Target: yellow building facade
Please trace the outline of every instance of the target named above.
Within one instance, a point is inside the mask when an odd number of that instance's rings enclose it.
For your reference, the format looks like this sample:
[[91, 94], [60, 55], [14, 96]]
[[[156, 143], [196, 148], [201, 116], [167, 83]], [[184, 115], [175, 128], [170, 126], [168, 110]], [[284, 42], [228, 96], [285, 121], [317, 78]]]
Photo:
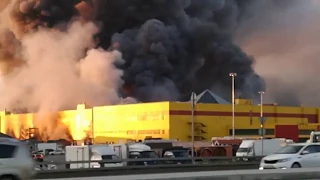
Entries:
[[[124, 142], [130, 140], [142, 140], [146, 138], [178, 139], [182, 141], [187, 141], [191, 140], [191, 104], [188, 102], [156, 102], [154, 103], [147, 103], [105, 106], [89, 108], [82, 104], [78, 106], [76, 110], [65, 111], [49, 114], [13, 114], [4, 111], [0, 113], [0, 126], [1, 132], [23, 139], [27, 138], [28, 134], [24, 130], [30, 128], [38, 128], [42, 136], [47, 136], [47, 139], [55, 139], [67, 137], [68, 135], [63, 135], [67, 130], [72, 139], [78, 140], [84, 137], [92, 137], [95, 143], [101, 143], [112, 142], [117, 143], [120, 141]], [[320, 126], [319, 121], [319, 117], [320, 109], [309, 107], [286, 107], [270, 105], [263, 105], [263, 115], [266, 119], [264, 127], [266, 131], [265, 137], [276, 137], [276, 125], [295, 125], [298, 129], [297, 133], [300, 139], [304, 140], [309, 137], [310, 132], [318, 130]], [[195, 105], [194, 114], [194, 120], [195, 126], [194, 130], [195, 140], [209, 141], [213, 137], [218, 137], [231, 136], [232, 128], [232, 106], [219, 104], [202, 104], [200, 103]], [[235, 107], [235, 132], [236, 136], [247, 137], [258, 137], [260, 125], [260, 106], [252, 105], [245, 101], [237, 100]]]
[[[310, 135], [311, 131], [317, 131], [319, 128], [319, 108], [303, 107], [287, 107], [272, 105], [263, 105], [263, 115], [266, 119], [264, 126], [266, 131], [265, 137], [271, 138], [275, 137], [275, 127], [278, 125], [296, 125], [298, 129], [298, 134], [300, 140], [305, 141]], [[208, 140], [214, 137], [223, 137], [232, 135], [232, 105], [212, 104], [197, 104], [195, 107], [194, 119], [195, 125], [195, 135], [197, 140]], [[261, 126], [260, 117], [261, 107], [253, 105], [244, 101], [242, 105], [241, 103], [235, 105], [235, 135], [238, 137], [259, 137], [259, 130]], [[191, 106], [187, 103], [170, 103], [170, 138], [176, 137], [185, 140], [190, 139], [191, 135]]]

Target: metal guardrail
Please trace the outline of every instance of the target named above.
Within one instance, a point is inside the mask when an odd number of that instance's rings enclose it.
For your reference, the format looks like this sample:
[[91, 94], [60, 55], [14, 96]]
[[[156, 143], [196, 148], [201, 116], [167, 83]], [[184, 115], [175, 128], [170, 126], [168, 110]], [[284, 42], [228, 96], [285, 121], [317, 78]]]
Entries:
[[[150, 180], [156, 180], [154, 179], [161, 180], [313, 180], [320, 179], [320, 168], [314, 168], [312, 169], [303, 169], [271, 170], [262, 170], [264, 171], [256, 170], [244, 170], [222, 171], [213, 171], [189, 173], [188, 172], [184, 173], [175, 173], [155, 174], [133, 175], [109, 176], [97, 177], [93, 177], [89, 179], [92, 180]], [[84, 180], [84, 178], [76, 178], [79, 180]]]
[[[47, 170], [39, 171], [35, 178], [40, 179], [46, 179], [76, 177], [93, 177], [102, 176], [121, 175], [125, 175], [153, 173], [162, 173], [185, 172], [214, 171], [228, 170], [245, 169], [258, 169], [261, 157], [255, 157], [254, 160], [256, 161], [237, 161], [235, 157], [202, 157], [200, 158], [174, 158], [146, 159], [126, 159], [114, 161], [89, 161], [67, 162], [61, 162], [58, 164], [65, 165], [63, 164], [91, 163], [95, 162], [104, 163], [115, 163], [132, 162], [155, 161], [166, 161], [170, 160], [179, 161], [195, 161], [193, 162], [201, 161], [202, 163], [176, 164], [167, 164], [145, 165], [126, 166], [114, 167], [93, 168], [79, 169], [67, 169]], [[39, 163], [42, 164], [49, 164], [47, 163]]]
[[94, 160], [82, 161], [57, 161], [43, 162], [39, 162], [37, 163], [38, 165], [43, 164], [41, 165], [47, 164], [51, 164], [53, 163], [57, 165], [75, 164], [88, 163], [96, 163], [94, 162], [101, 163], [111, 163], [140, 162], [153, 162], [151, 161], [158, 162], [162, 162], [167, 163], [174, 162], [178, 163], [180, 162], [184, 162], [205, 163], [219, 163], [240, 162], [260, 162], [263, 157], [259, 156], [255, 157], [226, 157], [222, 156], [220, 157], [205, 157], [185, 158], [148, 158], [128, 159], [122, 159], [106, 160], [92, 161]]

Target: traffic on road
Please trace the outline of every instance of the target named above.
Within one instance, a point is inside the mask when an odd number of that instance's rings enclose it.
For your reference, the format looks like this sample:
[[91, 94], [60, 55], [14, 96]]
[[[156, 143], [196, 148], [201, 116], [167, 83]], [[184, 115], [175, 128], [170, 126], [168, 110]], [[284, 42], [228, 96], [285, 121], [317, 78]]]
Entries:
[[[196, 147], [193, 152], [189, 142], [184, 143], [174, 140], [158, 140], [152, 139], [139, 142], [134, 142], [123, 144], [98, 144], [94, 145], [90, 144], [74, 144], [63, 147], [55, 143], [40, 143], [36, 146], [43, 148], [32, 152], [32, 158], [37, 162], [42, 164], [37, 166], [37, 170], [75, 169], [86, 168], [100, 168], [115, 167], [134, 166], [167, 165], [215, 163], [224, 163], [254, 161], [261, 163], [257, 168], [261, 170], [270, 169], [282, 169], [308, 167], [317, 167], [317, 159], [315, 158], [320, 152], [320, 144], [318, 145], [316, 141], [318, 133], [313, 131], [307, 143], [295, 143], [290, 139], [281, 138], [267, 139], [233, 139], [228, 137], [222, 138], [213, 138], [210, 143], [196, 142]], [[230, 159], [215, 159], [213, 157], [230, 157]], [[193, 157], [199, 158], [204, 157], [200, 159], [191, 160], [192, 153], [194, 153]], [[211, 156], [213, 159], [205, 159]], [[81, 161], [86, 163], [79, 163]]]
[[[163, 166], [176, 166], [191, 165], [193, 166], [209, 164], [213, 167], [217, 165], [224, 165], [231, 170], [236, 163], [256, 162], [254, 169], [264, 170], [269, 169], [281, 169], [300, 168], [319, 167], [320, 145], [315, 137], [319, 132], [313, 132], [310, 137], [309, 141], [305, 143], [294, 143], [291, 140], [282, 138], [268, 139], [243, 139], [217, 138], [213, 139], [209, 145], [203, 142], [199, 142], [194, 150], [189, 147], [190, 143], [185, 143], [176, 141], [162, 140], [147, 140], [139, 142], [134, 142], [122, 144], [75, 144], [63, 146], [53, 143], [38, 143], [36, 151], [29, 151], [28, 146], [23, 142], [10, 138], [0, 138], [1, 152], [14, 160], [9, 163], [15, 164], [14, 158], [18, 158], [25, 166], [18, 166], [9, 170], [2, 171], [17, 176], [32, 176], [37, 172], [56, 170], [81, 169], [86, 168], [90, 169], [113, 168], [122, 168], [135, 166], [139, 167], [144, 166], [152, 167]], [[24, 171], [29, 168], [30, 173], [21, 175], [18, 171]], [[15, 152], [10, 154], [9, 150]], [[226, 153], [229, 150], [231, 154]], [[191, 157], [194, 152], [194, 158]]]

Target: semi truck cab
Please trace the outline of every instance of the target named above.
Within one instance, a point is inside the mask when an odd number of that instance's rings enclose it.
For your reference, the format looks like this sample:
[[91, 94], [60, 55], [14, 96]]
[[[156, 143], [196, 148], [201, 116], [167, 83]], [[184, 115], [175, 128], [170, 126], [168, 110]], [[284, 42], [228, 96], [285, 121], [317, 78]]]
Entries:
[[236, 156], [255, 156], [254, 149], [254, 140], [243, 140], [239, 147], [237, 153], [236, 151]]

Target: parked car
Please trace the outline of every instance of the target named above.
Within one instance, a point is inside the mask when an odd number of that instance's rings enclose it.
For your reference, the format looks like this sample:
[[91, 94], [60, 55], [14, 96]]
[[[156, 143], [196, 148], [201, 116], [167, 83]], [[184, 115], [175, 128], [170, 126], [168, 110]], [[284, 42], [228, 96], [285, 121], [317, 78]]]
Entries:
[[277, 152], [271, 155], [264, 157], [261, 161], [259, 170], [268, 169], [280, 169], [297, 168], [320, 167], [320, 144], [306, 143], [298, 143], [296, 144], [291, 144], [286, 146], [282, 148]]
[[49, 155], [64, 155], [65, 153], [65, 151], [63, 150], [57, 150], [49, 152]]
[[33, 155], [32, 153], [32, 158], [37, 162], [43, 162], [44, 155], [41, 153], [34, 153]]
[[35, 164], [34, 160], [30, 157], [29, 147], [28, 147], [26, 143], [17, 140], [12, 138], [0, 138], [0, 165], [1, 163], [0, 170], [0, 179], [12, 180], [23, 179], [21, 180], [26, 180], [30, 179], [35, 175], [36, 171], [34, 170]]
[[45, 150], [40, 150], [32, 152], [35, 154], [39, 154], [40, 153], [44, 155], [46, 155], [51, 154], [49, 153], [55, 150], [52, 149], [43, 149]]
[[191, 153], [189, 148], [177, 147], [171, 147], [173, 148], [168, 148], [163, 150], [163, 153], [162, 157], [165, 158], [172, 158], [172, 160], [168, 160], [163, 163], [167, 164], [192, 164], [192, 160], [184, 160], [178, 159], [178, 160], [175, 158], [191, 158], [190, 153]]
[[45, 155], [51, 154], [49, 153], [54, 151], [54, 149], [45, 149]]
[[[152, 151], [131, 151], [129, 154], [129, 159], [158, 159], [160, 158], [158, 154], [156, 152]], [[161, 161], [155, 160], [147, 160], [143, 162], [141, 161], [133, 162], [129, 162], [128, 164], [129, 166], [134, 165], [157, 165], [161, 164]]]

